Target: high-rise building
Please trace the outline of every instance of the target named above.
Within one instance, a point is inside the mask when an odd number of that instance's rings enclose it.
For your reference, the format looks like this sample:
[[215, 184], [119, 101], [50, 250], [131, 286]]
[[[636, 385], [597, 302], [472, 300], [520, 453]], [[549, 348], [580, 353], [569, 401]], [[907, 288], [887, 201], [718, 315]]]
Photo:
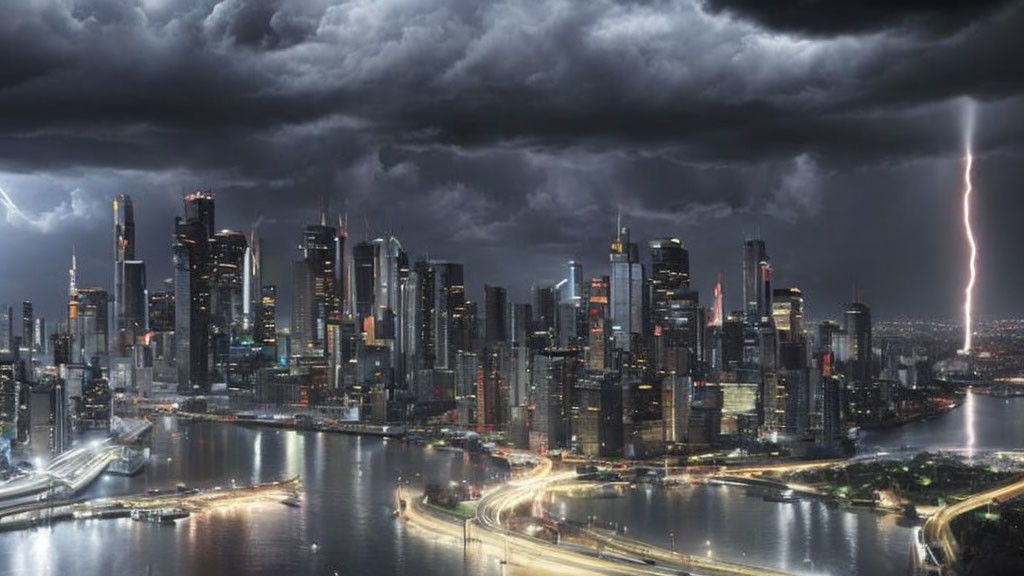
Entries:
[[509, 341], [507, 325], [508, 317], [507, 293], [504, 287], [485, 284], [484, 289], [485, 326], [484, 335], [484, 347], [489, 348]]
[[321, 211], [319, 224], [308, 225], [303, 233], [302, 259], [295, 269], [293, 293], [293, 337], [305, 353], [317, 356], [324, 354], [328, 322], [341, 316], [341, 293], [338, 274], [338, 233], [336, 228], [329, 226], [325, 204]]
[[126, 284], [126, 262], [135, 261], [135, 227], [132, 197], [122, 193], [113, 199], [113, 219], [114, 287], [113, 311], [114, 321], [114, 337], [112, 353], [117, 356], [125, 356], [125, 349], [135, 342], [130, 341], [131, 321], [127, 313], [128, 286]]
[[652, 265], [648, 283], [650, 308], [651, 342], [654, 369], [660, 373], [689, 374], [704, 359], [704, 328], [706, 324], [704, 310], [699, 306], [698, 293], [690, 291], [689, 256], [681, 241], [677, 238], [654, 239], [650, 243]]
[[870, 382], [873, 376], [872, 328], [870, 308], [862, 302], [853, 302], [846, 309], [844, 314], [845, 330], [848, 336], [848, 351], [849, 381], [866, 384]]
[[595, 370], [605, 370], [608, 366], [608, 359], [607, 348], [609, 336], [607, 322], [609, 306], [609, 276], [604, 276], [591, 279], [589, 290], [587, 320], [588, 328], [587, 359], [586, 364], [588, 369]]
[[34, 345], [35, 339], [35, 329], [33, 305], [29, 300], [22, 303], [22, 318], [21, 347], [30, 348]]
[[765, 312], [766, 295], [764, 290], [763, 269], [768, 260], [764, 241], [759, 239], [749, 239], [744, 242], [743, 273], [743, 287], [744, 311], [748, 323], [757, 323]]
[[277, 338], [276, 315], [276, 285], [265, 285], [261, 287], [258, 326], [259, 342], [264, 349], [266, 354], [271, 355], [276, 348]]
[[245, 330], [245, 299], [244, 288], [246, 281], [245, 269], [248, 244], [246, 235], [240, 232], [228, 230], [222, 230], [210, 238], [210, 295], [211, 351], [214, 367], [219, 378], [223, 378], [226, 373], [231, 347]]
[[533, 356], [532, 379], [533, 398], [531, 403], [535, 408], [532, 420], [532, 427], [529, 433], [531, 450], [542, 451], [561, 448], [569, 448], [571, 437], [571, 412], [573, 388], [580, 369], [577, 352], [565, 350], [548, 350]]
[[532, 331], [537, 332], [553, 332], [556, 326], [557, 306], [559, 300], [557, 296], [557, 290], [555, 286], [549, 285], [543, 285], [533, 287], [533, 302], [532, 311], [534, 315]]
[[630, 241], [629, 227], [620, 227], [610, 249], [610, 296], [609, 317], [611, 324], [610, 331], [616, 348], [629, 352], [633, 349], [632, 340], [644, 334], [644, 286], [645, 282], [643, 265], [639, 262], [639, 251], [637, 245]]
[[12, 306], [5, 304], [0, 304], [0, 351], [10, 351], [13, 349], [14, 335], [14, 315]]
[[172, 251], [174, 263], [175, 297], [175, 338], [179, 393], [187, 394], [208, 392], [211, 384], [208, 367], [210, 354], [209, 340], [211, 323], [211, 280], [212, 270], [211, 239], [214, 234], [214, 197], [210, 191], [189, 194], [184, 200], [184, 217], [177, 217], [175, 223], [175, 239]]
[[567, 267], [567, 281], [562, 294], [562, 301], [570, 303], [579, 303], [584, 296], [585, 282], [583, 275], [582, 263], [577, 261], [569, 261]]
[[463, 265], [458, 262], [432, 262], [434, 280], [433, 325], [433, 347], [435, 354], [435, 368], [446, 369], [454, 369], [455, 352], [460, 349], [468, 349], [465, 340], [467, 332], [467, 304], [463, 280]]

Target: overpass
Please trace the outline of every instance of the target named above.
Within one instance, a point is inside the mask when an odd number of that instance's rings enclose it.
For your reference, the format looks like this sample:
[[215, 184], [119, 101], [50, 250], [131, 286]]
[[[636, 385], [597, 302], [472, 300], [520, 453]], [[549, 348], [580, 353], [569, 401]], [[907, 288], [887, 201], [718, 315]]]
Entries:
[[[487, 492], [477, 505], [475, 517], [465, 521], [465, 525], [458, 525], [423, 508], [415, 501], [405, 508], [407, 518], [435, 533], [445, 533], [462, 538], [464, 542], [477, 541], [496, 551], [504, 550], [506, 564], [512, 552], [527, 557], [530, 566], [551, 565], [578, 570], [586, 573], [659, 575], [693, 571], [714, 576], [789, 576], [782, 572], [730, 562], [694, 557], [662, 549], [640, 542], [592, 532], [588, 534], [598, 543], [594, 548], [578, 545], [559, 545], [514, 532], [507, 526], [517, 506], [533, 501], [555, 484], [576, 480], [576, 471], [553, 472], [551, 460], [543, 458], [529, 474]], [[400, 500], [404, 500], [399, 486]]]
[[935, 514], [927, 520], [924, 526], [924, 537], [929, 546], [939, 546], [942, 552], [941, 557], [944, 565], [953, 569], [959, 560], [961, 551], [960, 546], [951, 528], [952, 521], [961, 515], [993, 503], [1004, 502], [1024, 495], [1024, 478], [1020, 478], [1015, 482], [987, 490], [971, 496], [960, 502], [943, 507]]

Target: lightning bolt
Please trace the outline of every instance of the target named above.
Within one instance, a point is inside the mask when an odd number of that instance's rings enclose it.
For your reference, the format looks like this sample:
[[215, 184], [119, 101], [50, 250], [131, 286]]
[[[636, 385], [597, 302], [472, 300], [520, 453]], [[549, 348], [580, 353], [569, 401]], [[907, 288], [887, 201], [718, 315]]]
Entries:
[[971, 179], [971, 174], [973, 162], [972, 152], [968, 149], [966, 156], [964, 172], [963, 213], [963, 220], [965, 236], [969, 247], [969, 274], [964, 296], [964, 340], [963, 353], [970, 353], [972, 346], [973, 308], [973, 292], [976, 281], [977, 271], [976, 259], [977, 255], [977, 246], [971, 223], [970, 212], [970, 199], [973, 189]]
[[964, 233], [969, 250], [969, 272], [964, 294], [963, 312], [964, 318], [964, 337], [962, 353], [969, 354], [972, 349], [973, 323], [973, 293], [977, 277], [977, 255], [978, 249], [971, 221], [971, 209], [973, 153], [972, 154], [976, 114], [975, 102], [970, 98], [965, 98], [963, 112], [963, 125], [965, 157], [964, 162], [962, 210]]

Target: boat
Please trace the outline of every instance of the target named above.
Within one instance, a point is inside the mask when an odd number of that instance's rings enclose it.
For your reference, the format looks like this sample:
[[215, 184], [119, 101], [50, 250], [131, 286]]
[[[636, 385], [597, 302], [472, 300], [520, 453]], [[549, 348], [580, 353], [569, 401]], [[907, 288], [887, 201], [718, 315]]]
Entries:
[[131, 520], [162, 524], [173, 524], [177, 519], [186, 518], [190, 515], [189, 511], [178, 508], [165, 508], [161, 509], [136, 509], [131, 511]]
[[281, 500], [281, 503], [287, 506], [297, 508], [301, 507], [301, 501], [296, 497], [292, 496]]
[[800, 498], [794, 494], [793, 490], [786, 490], [779, 492], [774, 492], [767, 494], [762, 499], [767, 502], [786, 503], [795, 503], [800, 501]]

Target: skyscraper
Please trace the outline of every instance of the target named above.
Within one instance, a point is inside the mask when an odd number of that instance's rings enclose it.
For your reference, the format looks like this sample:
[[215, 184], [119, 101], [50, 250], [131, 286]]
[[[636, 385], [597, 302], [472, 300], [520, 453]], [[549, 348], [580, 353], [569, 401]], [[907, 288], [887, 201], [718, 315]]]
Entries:
[[588, 327], [587, 360], [586, 364], [589, 369], [596, 370], [604, 370], [608, 366], [607, 350], [608, 338], [607, 321], [609, 305], [609, 276], [603, 276], [591, 279], [589, 293], [587, 319]]
[[319, 223], [306, 226], [303, 236], [301, 268], [296, 266], [293, 302], [299, 305], [293, 308], [293, 323], [298, 330], [293, 330], [293, 335], [306, 353], [313, 355], [324, 355], [328, 321], [340, 313], [341, 294], [337, 276], [337, 229], [328, 225], [326, 206], [322, 207]]
[[133, 204], [131, 197], [122, 193], [113, 199], [114, 264], [114, 299], [113, 303], [114, 331], [113, 353], [118, 356], [124, 355], [124, 349], [131, 344], [128, 340], [129, 320], [126, 314], [126, 302], [127, 298], [125, 277], [127, 261], [135, 261], [135, 230]]
[[638, 336], [644, 334], [644, 269], [639, 260], [639, 251], [637, 245], [631, 242], [628, 226], [617, 229], [616, 239], [611, 243], [609, 259], [611, 268], [610, 283], [610, 298], [609, 317], [611, 324], [610, 330], [616, 347], [628, 352], [632, 350], [633, 335]]
[[31, 301], [25, 301], [22, 303], [21, 346], [27, 348], [31, 348], [35, 342], [34, 335], [35, 330], [33, 305]]
[[765, 310], [765, 303], [766, 295], [764, 291], [764, 287], [762, 266], [767, 262], [767, 256], [765, 242], [759, 239], [749, 239], [744, 242], [743, 273], [743, 288], [744, 310], [748, 323], [758, 323]]
[[508, 316], [507, 293], [504, 287], [485, 284], [484, 290], [485, 326], [484, 347], [489, 348], [508, 341], [508, 333], [507, 324]]
[[211, 239], [214, 233], [214, 197], [210, 191], [192, 193], [184, 198], [184, 217], [176, 217], [174, 245], [172, 249], [174, 265], [175, 295], [175, 337], [179, 392], [187, 394], [207, 392], [211, 385], [208, 371], [211, 316]]
[[439, 261], [432, 263], [434, 279], [433, 326], [433, 346], [435, 354], [435, 368], [450, 370], [454, 368], [455, 352], [459, 349], [465, 349], [464, 338], [465, 334], [466, 306], [465, 291], [463, 281], [463, 265], [459, 263]]
[[872, 329], [870, 308], [860, 301], [849, 304], [844, 313], [845, 328], [848, 338], [848, 374], [851, 382], [865, 384], [870, 383], [873, 376], [872, 363]]

